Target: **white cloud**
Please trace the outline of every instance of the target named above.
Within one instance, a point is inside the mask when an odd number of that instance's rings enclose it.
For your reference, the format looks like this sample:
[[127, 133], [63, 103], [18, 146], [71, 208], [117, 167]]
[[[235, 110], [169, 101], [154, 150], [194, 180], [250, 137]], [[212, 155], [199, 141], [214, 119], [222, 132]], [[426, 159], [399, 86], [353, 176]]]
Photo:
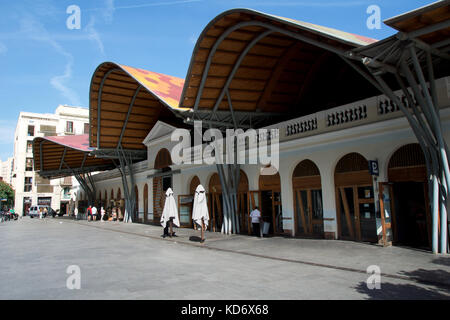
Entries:
[[81, 105], [80, 100], [75, 91], [69, 88], [65, 83], [72, 78], [72, 70], [74, 62], [73, 56], [68, 52], [57, 42], [52, 38], [43, 25], [36, 20], [33, 16], [27, 14], [20, 21], [22, 34], [23, 33], [32, 40], [45, 43], [51, 46], [59, 54], [65, 57], [67, 61], [62, 75], [54, 76], [50, 81], [51, 85], [56, 89], [67, 99], [69, 104], [76, 105]]
[[89, 40], [94, 41], [102, 55], [104, 55], [105, 54], [104, 47], [103, 43], [99, 34], [95, 28], [95, 20], [94, 16], [91, 16], [89, 23], [84, 29], [87, 34]]
[[4, 44], [0, 42], [0, 55], [3, 54], [5, 54], [7, 52], [7, 48]]
[[106, 9], [103, 12], [103, 16], [105, 20], [106, 23], [112, 23], [115, 10], [114, 1], [115, 0], [105, 0], [105, 5]]
[[101, 11], [104, 20], [107, 24], [112, 23], [114, 16], [116, 10], [127, 9], [134, 9], [147, 7], [168, 6], [191, 3], [201, 2], [205, 0], [180, 0], [170, 1], [150, 2], [132, 5], [132, 4], [128, 5], [116, 6], [114, 0], [104, 0], [104, 8], [97, 8], [87, 9], [83, 11]]
[[195, 45], [197, 43], [198, 37], [198, 36], [194, 34], [190, 36], [189, 39], [188, 39], [191, 44]]

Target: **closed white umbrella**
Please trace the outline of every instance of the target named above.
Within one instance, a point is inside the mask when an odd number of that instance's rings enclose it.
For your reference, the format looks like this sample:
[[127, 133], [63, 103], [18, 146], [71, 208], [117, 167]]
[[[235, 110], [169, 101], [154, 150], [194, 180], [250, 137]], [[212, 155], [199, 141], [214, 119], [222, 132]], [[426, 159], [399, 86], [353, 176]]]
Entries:
[[204, 232], [208, 225], [209, 217], [205, 190], [202, 185], [198, 185], [195, 192], [194, 202], [193, 209], [192, 218], [194, 222], [201, 226], [201, 242], [204, 243]]
[[173, 218], [173, 224], [178, 227], [180, 226], [179, 218], [178, 216], [178, 212], [175, 200], [173, 196], [173, 192], [171, 188], [168, 188], [166, 192], [166, 198], [163, 211], [161, 217], [160, 223], [165, 229], [167, 222], [171, 219], [169, 218]]

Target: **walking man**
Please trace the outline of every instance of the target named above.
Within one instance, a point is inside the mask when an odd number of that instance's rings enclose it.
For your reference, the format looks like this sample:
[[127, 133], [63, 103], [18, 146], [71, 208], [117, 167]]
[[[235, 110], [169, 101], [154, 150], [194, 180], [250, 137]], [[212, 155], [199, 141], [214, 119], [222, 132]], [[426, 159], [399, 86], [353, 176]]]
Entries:
[[92, 220], [95, 221], [97, 220], [97, 209], [95, 205], [92, 207]]
[[252, 219], [252, 224], [253, 232], [256, 237], [261, 237], [261, 221], [262, 223], [261, 213], [258, 209], [257, 205], [254, 210], [250, 213], [251, 221]]

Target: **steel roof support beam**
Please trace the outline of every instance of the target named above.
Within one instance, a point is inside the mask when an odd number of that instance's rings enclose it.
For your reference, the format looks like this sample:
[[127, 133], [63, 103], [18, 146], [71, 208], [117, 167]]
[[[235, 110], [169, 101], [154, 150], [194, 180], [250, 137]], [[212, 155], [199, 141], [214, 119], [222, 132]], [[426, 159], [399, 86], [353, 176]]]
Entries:
[[281, 33], [281, 34], [289, 36], [297, 40], [305, 42], [315, 46], [335, 53], [339, 55], [345, 55], [345, 51], [311, 38], [298, 34], [298, 33], [289, 31], [282, 28], [276, 27], [270, 24], [258, 21], [247, 21], [245, 22], [241, 22], [227, 29], [217, 40], [211, 49], [203, 72], [202, 77], [196, 99], [194, 105], [194, 112], [198, 110], [198, 106], [201, 98], [205, 82], [208, 75], [211, 63], [216, 51], [218, 47], [227, 36], [234, 31], [240, 28], [251, 26], [257, 26], [265, 28], [273, 32]]
[[[202, 120], [203, 123], [210, 125], [214, 125], [218, 127], [224, 128], [234, 128], [234, 124], [229, 122], [225, 122], [208, 120]], [[188, 120], [183, 121], [188, 124], [193, 124], [194, 122], [193, 118]], [[245, 128], [249, 129], [251, 127], [248, 125], [240, 125], [241, 128]]]
[[[102, 171], [113, 169], [114, 168], [110, 165], [103, 165], [99, 166], [96, 166], [86, 167], [82, 169], [64, 169], [58, 170], [40, 171], [38, 172], [40, 176], [41, 176], [48, 179], [53, 179], [57, 177], [71, 176], [75, 174], [84, 174], [89, 172]], [[65, 164], [67, 168], [67, 165], [64, 161], [64, 166]]]
[[[90, 153], [92, 154], [99, 158], [114, 159], [118, 159], [119, 157], [117, 149], [101, 149], [99, 150], [94, 150]], [[124, 151], [134, 160], [143, 160], [145, 159], [147, 155], [147, 151], [145, 150], [135, 150], [121, 149]]]
[[116, 68], [114, 68], [105, 73], [105, 74], [102, 79], [99, 87], [97, 105], [97, 149], [101, 148], [100, 147], [100, 130], [101, 126], [100, 122], [101, 116], [101, 98], [104, 84], [107, 78], [111, 73], [116, 71], [120, 71], [120, 69]]
[[41, 171], [44, 170], [43, 165], [43, 151], [42, 147], [45, 140], [42, 140], [40, 143], [40, 150], [39, 148], [40, 156], [40, 169]]
[[123, 125], [121, 133], [119, 138], [118, 145], [119, 146], [121, 146], [121, 144], [129, 119], [130, 116], [136, 99], [142, 87], [140, 84], [137, 89], [136, 89], [131, 101], [124, 124]]
[[448, 28], [450, 27], [450, 20], [446, 20], [439, 23], [431, 25], [412, 31], [408, 33], [404, 33], [407, 37], [411, 39], [415, 38], [437, 31]]
[[[396, 65], [400, 68], [393, 72], [409, 104], [410, 111], [395, 94], [382, 78], [382, 74], [374, 65], [368, 64], [368, 69], [383, 91], [400, 109], [406, 117], [424, 153], [428, 179], [432, 217], [431, 247], [433, 253], [448, 253], [447, 216], [447, 201], [450, 189], [450, 174], [448, 158], [448, 148], [443, 138], [437, 101], [436, 87], [433, 68], [432, 52], [424, 50], [424, 64], [427, 69], [429, 85], [427, 84], [419, 57], [416, 51], [417, 43], [414, 41], [404, 47], [400, 55], [391, 53], [390, 59], [397, 61]], [[403, 80], [403, 75], [414, 94], [414, 98], [410, 93], [407, 86]]]
[[92, 190], [89, 186], [87, 182], [84, 174], [82, 173], [77, 172], [71, 168], [68, 164], [64, 162], [64, 164], [67, 168], [77, 180], [81, 187], [86, 193], [88, 197], [88, 201], [90, 205], [95, 203], [96, 198], [96, 194], [92, 191], [96, 189], [94, 189], [94, 185], [92, 181], [91, 180]]
[[[124, 222], [130, 222], [137, 221], [136, 202], [135, 192], [134, 187], [135, 185], [134, 174], [132, 166], [132, 161], [131, 157], [126, 154], [123, 149], [119, 148], [117, 149], [120, 165], [118, 168], [121, 174], [124, 191], [126, 211], [124, 217]], [[129, 188], [127, 177], [127, 168], [131, 184], [131, 188]]]
[[60, 163], [59, 170], [61, 170], [64, 162], [65, 156], [67, 151], [67, 147], [64, 147], [64, 149], [62, 157]]
[[262, 33], [254, 38], [246, 47], [240, 55], [238, 59], [234, 65], [232, 70], [228, 77], [226, 82], [214, 106], [212, 111], [213, 113], [218, 109], [219, 105], [223, 99], [225, 93], [228, 89], [230, 84], [233, 79], [235, 74], [240, 66], [241, 62], [245, 58], [247, 54], [255, 44], [265, 37], [272, 33], [273, 33], [273, 31], [269, 29], [269, 30]]

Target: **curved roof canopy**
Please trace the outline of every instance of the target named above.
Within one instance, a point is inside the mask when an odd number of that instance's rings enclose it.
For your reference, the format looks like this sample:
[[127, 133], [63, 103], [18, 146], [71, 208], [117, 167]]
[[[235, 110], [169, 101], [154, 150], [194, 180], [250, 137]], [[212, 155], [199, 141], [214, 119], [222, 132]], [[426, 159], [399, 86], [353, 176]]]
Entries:
[[[285, 118], [302, 116], [377, 94], [376, 89], [367, 85], [360, 74], [339, 56], [352, 49], [376, 42], [376, 40], [337, 30], [308, 23], [266, 14], [248, 9], [234, 9], [221, 14], [211, 21], [201, 34], [194, 49], [182, 95], [180, 105], [191, 109], [196, 118], [208, 119], [215, 124], [224, 123], [234, 117], [239, 124], [248, 123], [255, 126], [277, 122]], [[230, 103], [233, 107], [234, 115], [230, 113]]]
[[[376, 43], [362, 47], [353, 49], [353, 57], [357, 56], [371, 58], [363, 62], [370, 67], [377, 68], [381, 71], [394, 73], [407, 49], [411, 49], [411, 44], [422, 52], [416, 53], [417, 57], [417, 61], [428, 69], [427, 63], [427, 59], [432, 59], [433, 72], [435, 78], [443, 77], [449, 75], [450, 65], [450, 1], [439, 1], [434, 3], [386, 20], [383, 22], [398, 31], [398, 33]], [[411, 61], [410, 53], [406, 54]]]
[[112, 169], [115, 167], [112, 160], [97, 158], [90, 153], [94, 150], [89, 145], [89, 135], [62, 136], [38, 137], [33, 140], [33, 151], [35, 171], [38, 171], [41, 176], [52, 179], [79, 174]]
[[433, 45], [437, 48], [440, 47], [439, 42], [446, 39], [446, 45], [449, 46], [450, 30], [450, 1], [439, 1], [434, 3], [388, 19], [384, 21], [385, 24], [397, 30], [408, 34], [421, 40], [428, 44]]
[[169, 123], [177, 121], [174, 112], [183, 110], [178, 107], [184, 80], [179, 78], [105, 61], [96, 69], [91, 80], [90, 93], [90, 125], [89, 146], [101, 150], [111, 150], [120, 147], [127, 150], [145, 150], [145, 146], [141, 143], [158, 119]]

